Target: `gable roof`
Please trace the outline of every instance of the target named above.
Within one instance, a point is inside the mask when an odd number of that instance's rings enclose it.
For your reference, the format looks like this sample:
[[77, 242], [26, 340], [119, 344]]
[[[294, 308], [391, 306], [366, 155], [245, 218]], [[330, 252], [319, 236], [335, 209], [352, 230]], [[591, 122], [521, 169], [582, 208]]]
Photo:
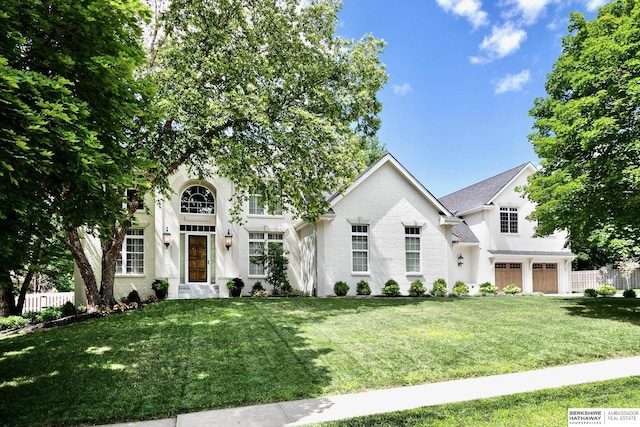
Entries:
[[395, 168], [412, 186], [440, 212], [442, 216], [452, 221], [452, 224], [457, 224], [460, 220], [454, 217], [454, 215], [434, 196], [388, 152], [386, 155], [370, 166], [361, 174], [357, 177], [355, 181], [342, 192], [335, 193], [327, 199], [331, 204], [332, 207], [341, 200], [384, 165], [389, 164]]
[[477, 183], [440, 198], [440, 202], [446, 206], [450, 211], [458, 215], [480, 207], [490, 203], [497, 195], [529, 165], [534, 166], [529, 162], [523, 164]]
[[454, 225], [452, 228], [452, 233], [457, 239], [457, 243], [467, 243], [478, 244], [480, 243], [478, 239], [466, 222], [463, 221], [459, 224]]

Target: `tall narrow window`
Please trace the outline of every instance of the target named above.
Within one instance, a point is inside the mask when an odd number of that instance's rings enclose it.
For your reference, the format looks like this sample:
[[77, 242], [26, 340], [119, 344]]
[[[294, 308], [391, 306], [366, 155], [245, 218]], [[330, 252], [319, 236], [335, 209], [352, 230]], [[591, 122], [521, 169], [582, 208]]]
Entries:
[[[133, 199], [137, 194], [136, 190], [132, 189], [127, 189], [126, 192], [127, 200], [129, 204], [133, 201]], [[138, 204], [136, 210], [144, 210], [144, 206], [143, 199], [141, 196], [138, 200]]]
[[501, 207], [500, 210], [500, 229], [502, 233], [518, 233], [518, 208], [509, 207], [511, 208]]
[[122, 250], [116, 262], [116, 274], [129, 275], [140, 275], [144, 274], [144, 229], [129, 229], [123, 243]]
[[352, 225], [352, 272], [368, 272], [368, 258], [369, 254], [368, 235], [368, 225]]
[[268, 248], [270, 243], [276, 243], [282, 247], [284, 246], [283, 233], [275, 233], [249, 232], [249, 276], [262, 276], [266, 275], [266, 269], [263, 263], [255, 263], [258, 257], [262, 254], [263, 248]]
[[182, 193], [181, 200], [181, 213], [215, 214], [215, 198], [211, 190], [203, 186], [196, 185], [188, 188]]
[[406, 272], [420, 272], [420, 237], [421, 231], [420, 227], [405, 227], [405, 241], [406, 263]]

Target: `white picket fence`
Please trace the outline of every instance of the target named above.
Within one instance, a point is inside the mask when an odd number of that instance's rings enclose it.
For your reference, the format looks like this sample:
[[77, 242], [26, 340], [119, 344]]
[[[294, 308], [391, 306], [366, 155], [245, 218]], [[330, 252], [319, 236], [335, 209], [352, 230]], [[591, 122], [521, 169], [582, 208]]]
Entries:
[[634, 289], [640, 288], [640, 270], [635, 270], [632, 274], [628, 281], [622, 276], [618, 270], [600, 269], [602, 270], [578, 271], [572, 271], [572, 290], [575, 292], [584, 292], [584, 290], [589, 288], [594, 289], [604, 284], [614, 286], [615, 288], [620, 290], [629, 288]]
[[[74, 303], [74, 292], [56, 292], [54, 293], [43, 293], [27, 294], [25, 298], [23, 309], [23, 313], [31, 311], [34, 312], [38, 312], [47, 307], [55, 307], [64, 305], [68, 301]], [[16, 296], [16, 304], [18, 299]]]

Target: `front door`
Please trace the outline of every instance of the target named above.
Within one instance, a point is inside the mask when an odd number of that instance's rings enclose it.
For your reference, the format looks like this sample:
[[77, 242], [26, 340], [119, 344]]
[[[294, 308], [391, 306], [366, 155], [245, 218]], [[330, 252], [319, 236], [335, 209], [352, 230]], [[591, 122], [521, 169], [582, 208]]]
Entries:
[[188, 283], [208, 283], [208, 236], [202, 235], [188, 235]]

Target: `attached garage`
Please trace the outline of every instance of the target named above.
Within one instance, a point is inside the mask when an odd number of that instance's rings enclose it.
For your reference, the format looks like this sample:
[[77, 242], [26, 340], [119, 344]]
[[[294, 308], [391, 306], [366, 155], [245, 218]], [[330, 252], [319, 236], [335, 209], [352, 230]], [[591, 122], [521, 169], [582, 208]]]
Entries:
[[546, 294], [551, 293], [558, 293], [558, 263], [533, 263], [532, 268], [533, 292], [541, 292]]
[[522, 271], [522, 263], [495, 263], [495, 273], [496, 285], [499, 291], [501, 291], [510, 284], [514, 284], [522, 289], [523, 278]]

